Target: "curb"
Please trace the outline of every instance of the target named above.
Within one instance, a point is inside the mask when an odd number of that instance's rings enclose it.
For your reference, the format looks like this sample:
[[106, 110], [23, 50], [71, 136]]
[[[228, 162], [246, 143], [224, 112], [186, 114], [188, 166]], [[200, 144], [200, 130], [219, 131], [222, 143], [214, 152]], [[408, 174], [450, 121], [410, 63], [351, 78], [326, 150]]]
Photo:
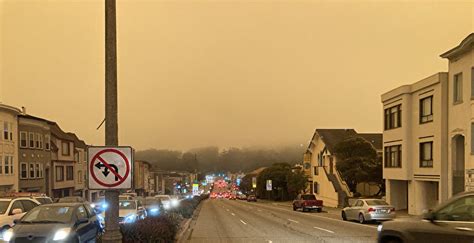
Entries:
[[192, 232], [192, 229], [196, 221], [202, 206], [202, 202], [208, 199], [203, 199], [199, 204], [196, 209], [195, 209], [191, 218], [185, 220], [185, 221], [180, 228], [179, 232], [176, 234], [175, 238], [175, 242], [178, 243], [182, 243], [187, 241]]

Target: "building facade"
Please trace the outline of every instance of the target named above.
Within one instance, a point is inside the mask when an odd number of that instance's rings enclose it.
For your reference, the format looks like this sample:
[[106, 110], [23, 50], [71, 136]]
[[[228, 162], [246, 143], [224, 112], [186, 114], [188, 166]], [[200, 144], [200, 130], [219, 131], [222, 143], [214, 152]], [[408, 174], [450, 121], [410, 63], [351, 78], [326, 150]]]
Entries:
[[41, 118], [28, 115], [24, 113], [18, 116], [18, 129], [19, 143], [18, 141], [19, 155], [18, 165], [19, 169], [19, 191], [24, 192], [28, 192], [49, 193], [50, 176], [44, 171], [49, 171], [51, 162], [51, 145], [50, 140], [51, 136], [48, 121]]
[[420, 214], [425, 210], [429, 209], [458, 193], [474, 189], [474, 61], [473, 47], [474, 43], [474, 33], [468, 36], [457, 46], [440, 56], [449, 60], [448, 72], [435, 74], [411, 85], [405, 85], [381, 95], [384, 108], [384, 176], [386, 180], [387, 200], [398, 209], [407, 209], [409, 214]]
[[448, 73], [438, 73], [410, 85], [405, 85], [383, 94], [382, 99], [384, 111], [384, 130], [383, 134], [384, 152], [384, 163], [383, 176], [386, 181], [386, 199], [398, 210], [407, 210], [411, 214], [421, 214], [424, 209], [431, 208], [448, 198], [448, 165], [448, 146], [447, 142], [448, 114], [447, 107]]
[[17, 108], [0, 103], [0, 125], [2, 128], [2, 132], [0, 136], [0, 192], [14, 192], [18, 191], [18, 180], [19, 176], [18, 169], [18, 122], [17, 117], [21, 111]]
[[51, 180], [52, 182], [50, 195], [55, 198], [59, 198], [74, 195], [75, 191], [75, 168], [74, 170], [75, 162], [74, 154], [75, 148], [74, 141], [74, 137], [66, 133], [54, 122], [50, 122], [51, 140]]
[[68, 132], [68, 135], [74, 138], [74, 165], [75, 185], [75, 189], [74, 193], [76, 196], [80, 196], [90, 200], [90, 196], [88, 190], [86, 181], [87, 171], [87, 146], [85, 142], [77, 137], [76, 134]]

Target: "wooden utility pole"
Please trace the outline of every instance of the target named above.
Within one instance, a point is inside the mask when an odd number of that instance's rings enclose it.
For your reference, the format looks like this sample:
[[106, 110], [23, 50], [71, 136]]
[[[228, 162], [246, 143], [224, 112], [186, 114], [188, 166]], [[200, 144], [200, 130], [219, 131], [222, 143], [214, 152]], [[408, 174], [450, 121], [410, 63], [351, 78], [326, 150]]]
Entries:
[[[105, 0], [105, 146], [118, 146], [118, 119], [117, 88], [117, 63], [116, 18], [116, 0]], [[105, 213], [105, 225], [106, 227], [102, 242], [111, 243], [121, 242], [122, 236], [120, 230], [118, 219], [119, 209], [119, 190], [107, 190], [105, 193], [105, 198], [109, 206]]]

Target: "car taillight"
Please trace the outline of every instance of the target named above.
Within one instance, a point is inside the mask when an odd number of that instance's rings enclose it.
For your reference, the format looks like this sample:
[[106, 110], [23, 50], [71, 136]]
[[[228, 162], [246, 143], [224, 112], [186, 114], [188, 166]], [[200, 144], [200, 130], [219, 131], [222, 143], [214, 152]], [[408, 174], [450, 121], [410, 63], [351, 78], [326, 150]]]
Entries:
[[393, 208], [389, 209], [393, 212], [395, 211], [395, 208]]
[[368, 208], [368, 212], [375, 212], [375, 209], [373, 208]]

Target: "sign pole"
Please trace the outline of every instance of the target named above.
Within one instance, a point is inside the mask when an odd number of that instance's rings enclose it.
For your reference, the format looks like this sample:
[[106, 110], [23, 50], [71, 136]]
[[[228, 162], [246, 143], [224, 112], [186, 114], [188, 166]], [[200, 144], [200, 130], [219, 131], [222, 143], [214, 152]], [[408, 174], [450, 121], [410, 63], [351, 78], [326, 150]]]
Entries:
[[[116, 43], [116, 0], [105, 0], [105, 146], [118, 146], [118, 121], [117, 88], [117, 58], [116, 54], [117, 50]], [[119, 196], [119, 190], [108, 190], [105, 193], [105, 198], [110, 206], [105, 213], [105, 232], [103, 236], [103, 242], [110, 243], [121, 242], [122, 238], [119, 226], [118, 218], [119, 210], [118, 206]]]

